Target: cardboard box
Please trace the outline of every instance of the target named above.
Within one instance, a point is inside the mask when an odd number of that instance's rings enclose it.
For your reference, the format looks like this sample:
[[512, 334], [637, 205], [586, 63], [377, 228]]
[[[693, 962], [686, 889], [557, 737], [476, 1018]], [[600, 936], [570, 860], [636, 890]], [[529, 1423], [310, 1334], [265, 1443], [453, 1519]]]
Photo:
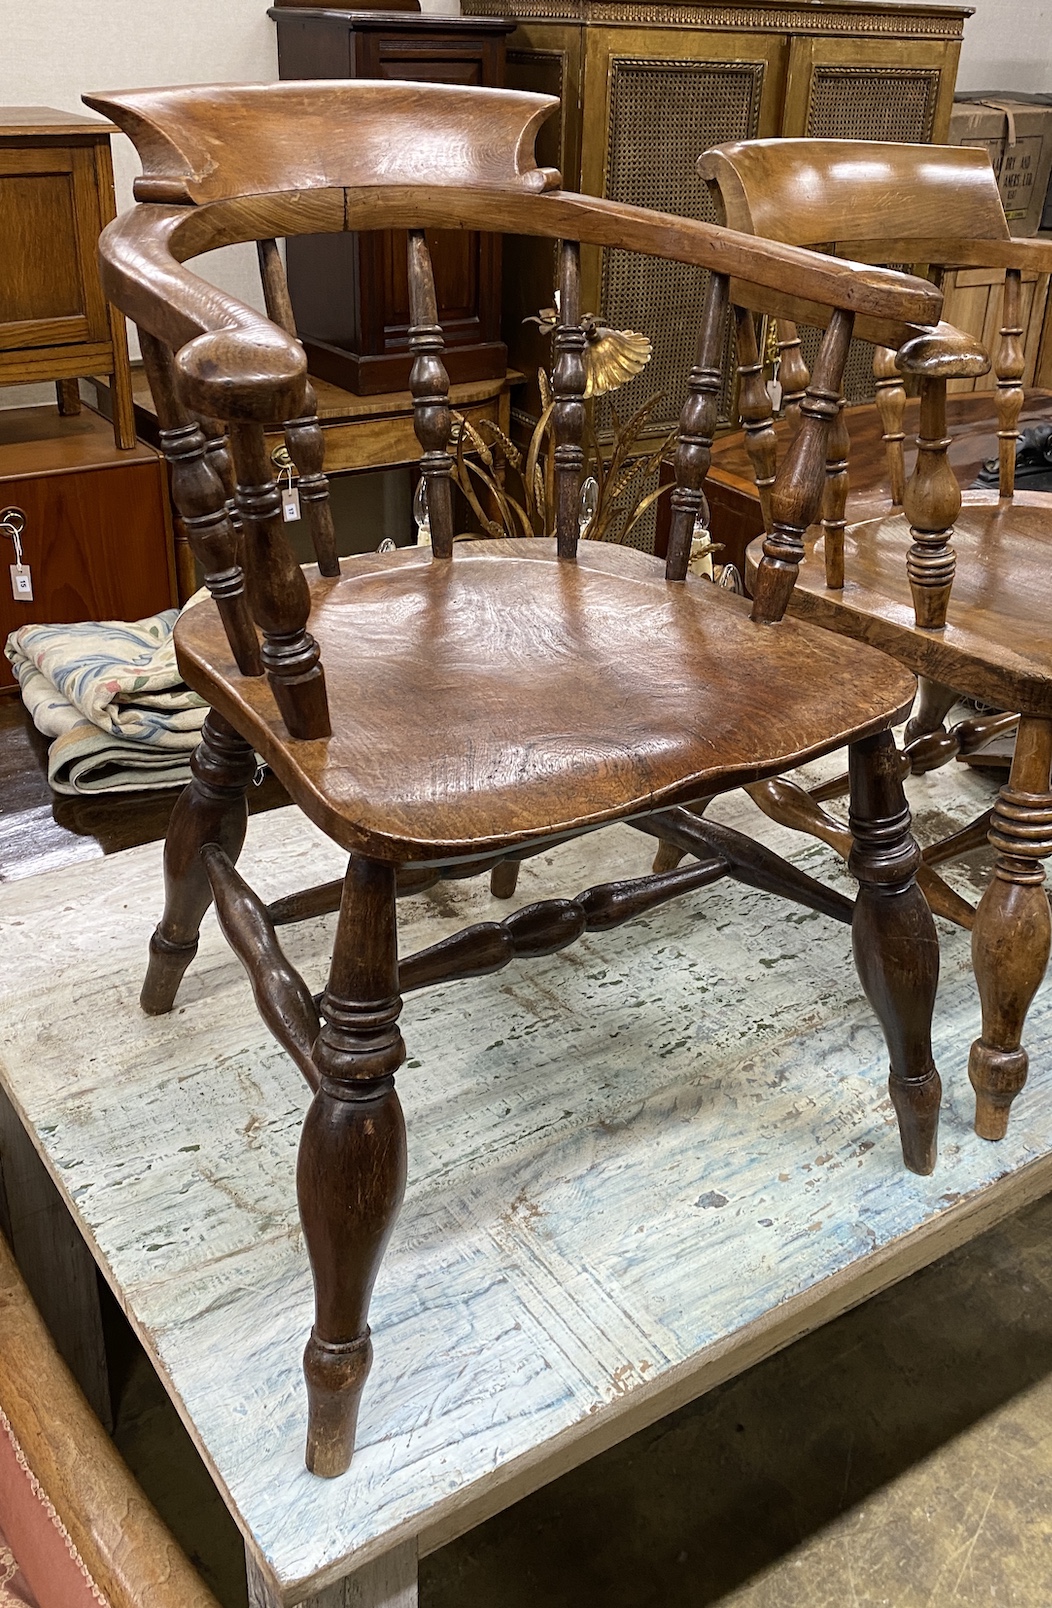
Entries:
[[1002, 201], [1012, 234], [1020, 236], [1034, 235], [1041, 226], [1043, 210], [1052, 172], [1052, 107], [1009, 94], [977, 92], [955, 97], [948, 138], [949, 144], [978, 146], [988, 151], [997, 178]]

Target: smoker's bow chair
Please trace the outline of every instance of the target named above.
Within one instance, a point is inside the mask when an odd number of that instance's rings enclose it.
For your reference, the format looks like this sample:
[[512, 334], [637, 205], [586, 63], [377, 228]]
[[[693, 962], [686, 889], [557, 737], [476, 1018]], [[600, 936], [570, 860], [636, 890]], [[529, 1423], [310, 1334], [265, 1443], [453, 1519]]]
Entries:
[[[783, 616], [802, 538], [817, 509], [841, 369], [854, 322], [896, 347], [938, 319], [942, 297], [926, 282], [759, 242], [707, 225], [559, 191], [559, 175], [533, 165], [534, 132], [557, 104], [545, 96], [440, 86], [361, 82], [191, 88], [88, 97], [133, 138], [144, 164], [136, 207], [107, 230], [100, 245], [106, 291], [138, 324], [177, 504], [213, 596], [180, 619], [176, 646], [183, 675], [213, 706], [165, 847], [166, 899], [142, 996], [147, 1012], [169, 1011], [209, 903], [249, 973], [262, 1015], [315, 1091], [301, 1141], [297, 1192], [316, 1288], [316, 1321], [306, 1352], [309, 1468], [332, 1477], [348, 1467], [370, 1355], [369, 1294], [403, 1194], [406, 1143], [393, 1076], [406, 1057], [397, 1021], [404, 991], [496, 970], [516, 956], [541, 955], [728, 875], [852, 922], [859, 975], [886, 1032], [905, 1163], [920, 1173], [933, 1168], [940, 1087], [929, 1041], [938, 952], [931, 915], [913, 879], [917, 860], [889, 727], [912, 703], [915, 678], [884, 655]], [[434, 546], [337, 561], [325, 499], [321, 439], [273, 236], [380, 227], [407, 230], [412, 384]], [[546, 538], [452, 544], [449, 405], [426, 228], [491, 229], [550, 238], [557, 247], [562, 322], [555, 335], [557, 529]], [[678, 444], [672, 539], [667, 565], [634, 550], [578, 541], [584, 378], [578, 241], [678, 259], [714, 272]], [[817, 300], [832, 312], [796, 446], [771, 495], [783, 545], [763, 565], [754, 606], [686, 573], [713, 431], [729, 275]], [[697, 854], [690, 867], [536, 904], [403, 958], [397, 953], [396, 893], [484, 869], [618, 819]], [[681, 807], [844, 745], [851, 744], [855, 906], [744, 837], [700, 820]], [[343, 882], [264, 907], [235, 871], [257, 750], [307, 815], [350, 854]], [[218, 245], [260, 239], [269, 320], [194, 277], [183, 261]], [[301, 571], [286, 546], [264, 432], [283, 425], [317, 537], [318, 570]], [[329, 983], [318, 1007], [276, 942], [277, 923], [340, 905]]]
[[[946, 382], [977, 375], [991, 366], [982, 346], [933, 357], [922, 374], [917, 464], [907, 484], [903, 455], [903, 375], [911, 365], [886, 347], [877, 351], [878, 398], [888, 456], [890, 504], [845, 528], [848, 432], [843, 421], [833, 436], [823, 521], [809, 533], [791, 612], [892, 653], [920, 677], [920, 695], [906, 732], [902, 772], [929, 770], [1018, 726], [1012, 771], [991, 812], [925, 853], [924, 886], [936, 911], [972, 929], [972, 956], [982, 1004], [982, 1032], [971, 1048], [969, 1073], [976, 1095], [975, 1131], [991, 1141], [1004, 1137], [1012, 1101], [1025, 1083], [1029, 1059], [1021, 1044], [1026, 1014], [1046, 970], [1052, 933], [1042, 860], [1052, 852], [1052, 633], [1052, 497], [1014, 490], [1016, 431], [1022, 404], [1021, 273], [1052, 271], [1052, 242], [1011, 238], [988, 156], [978, 149], [841, 141], [781, 140], [724, 145], [701, 156], [698, 165], [729, 225], [768, 239], [838, 251], [865, 261], [926, 263], [940, 276], [954, 266], [1006, 269], [1000, 335], [994, 355], [999, 449], [999, 488], [961, 492], [947, 461]], [[758, 786], [753, 795], [768, 813], [847, 850], [850, 835], [803, 790], [783, 781]], [[934, 865], [981, 845], [987, 835], [997, 855], [994, 876], [976, 911], [943, 883]], [[760, 481], [775, 472], [769, 403], [763, 385], [750, 392], [746, 434]], [[961, 694], [1007, 713], [970, 717], [947, 730], [944, 719]]]

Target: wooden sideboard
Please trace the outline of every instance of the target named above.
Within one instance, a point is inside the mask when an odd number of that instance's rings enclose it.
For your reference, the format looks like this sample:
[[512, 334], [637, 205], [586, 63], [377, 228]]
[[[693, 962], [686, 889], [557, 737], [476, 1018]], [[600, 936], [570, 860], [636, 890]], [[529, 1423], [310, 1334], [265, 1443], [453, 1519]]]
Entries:
[[[540, 161], [559, 168], [568, 187], [673, 213], [715, 220], [712, 205], [694, 169], [697, 155], [718, 142], [756, 137], [800, 135], [939, 142], [946, 136], [967, 5], [873, 3], [869, 0], [751, 0], [463, 0], [474, 15], [505, 16], [517, 22], [506, 53], [508, 86], [544, 91], [561, 97], [562, 111], [540, 134]], [[645, 265], [625, 252], [583, 253], [583, 304], [613, 327], [643, 330], [654, 340], [654, 355], [648, 368], [616, 397], [622, 417], [655, 391], [664, 393], [654, 428], [670, 429], [678, 414], [703, 303], [705, 274], [670, 264]], [[530, 374], [549, 359], [546, 344], [522, 318], [552, 303], [552, 255], [547, 244], [525, 241], [505, 257], [505, 329], [514, 365]], [[852, 355], [848, 395], [871, 395], [871, 349], [859, 347]]]
[[125, 321], [103, 297], [96, 260], [99, 231], [115, 214], [109, 135], [112, 126], [95, 118], [39, 107], [0, 108], [0, 211], [5, 237], [0, 256], [0, 386], [55, 380], [61, 413], [74, 414], [80, 410], [76, 382], [79, 377], [112, 376], [115, 397], [114, 434], [118, 448], [131, 450], [135, 443]]
[[[287, 269], [291, 298], [312, 373], [338, 387], [364, 395], [397, 391], [409, 386], [408, 293], [405, 232], [379, 231], [370, 233], [297, 237], [287, 241]], [[498, 19], [468, 19], [458, 16], [347, 10], [280, 4], [268, 10], [277, 25], [279, 71], [282, 78], [350, 78], [397, 79], [489, 87], [504, 85], [504, 41], [514, 24]], [[428, 231], [446, 347], [445, 362], [452, 382], [459, 383], [504, 377], [508, 351], [501, 337], [501, 237], [469, 231]]]

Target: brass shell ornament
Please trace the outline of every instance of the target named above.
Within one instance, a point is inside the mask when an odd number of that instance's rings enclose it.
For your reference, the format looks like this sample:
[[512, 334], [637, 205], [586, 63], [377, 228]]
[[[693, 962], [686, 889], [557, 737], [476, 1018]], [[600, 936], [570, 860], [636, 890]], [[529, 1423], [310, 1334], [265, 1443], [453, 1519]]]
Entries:
[[[583, 355], [586, 374], [585, 398], [596, 396], [616, 390], [638, 375], [652, 358], [652, 343], [646, 335], [632, 330], [616, 330], [598, 323], [594, 316], [586, 313], [580, 322], [588, 341]], [[540, 316], [532, 316], [523, 321], [536, 323], [542, 334], [550, 334], [558, 325], [559, 311], [557, 306], [541, 310]]]

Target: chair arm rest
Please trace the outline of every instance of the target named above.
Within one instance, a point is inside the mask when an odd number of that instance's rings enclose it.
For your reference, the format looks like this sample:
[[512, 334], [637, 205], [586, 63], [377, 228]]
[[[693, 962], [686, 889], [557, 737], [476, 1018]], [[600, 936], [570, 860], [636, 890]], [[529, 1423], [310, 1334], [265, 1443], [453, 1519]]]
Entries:
[[105, 227], [99, 239], [99, 262], [103, 287], [110, 300], [133, 320], [174, 350], [185, 402], [195, 412], [223, 420], [280, 423], [302, 412], [306, 379], [306, 360], [302, 346], [265, 316], [198, 277], [179, 261], [175, 239], [188, 218], [189, 208], [140, 205]]
[[983, 345], [974, 337], [944, 322], [940, 322], [933, 330], [920, 334], [907, 341], [896, 354], [895, 365], [900, 373], [929, 378], [969, 378], [984, 375], [991, 369], [990, 359]]

